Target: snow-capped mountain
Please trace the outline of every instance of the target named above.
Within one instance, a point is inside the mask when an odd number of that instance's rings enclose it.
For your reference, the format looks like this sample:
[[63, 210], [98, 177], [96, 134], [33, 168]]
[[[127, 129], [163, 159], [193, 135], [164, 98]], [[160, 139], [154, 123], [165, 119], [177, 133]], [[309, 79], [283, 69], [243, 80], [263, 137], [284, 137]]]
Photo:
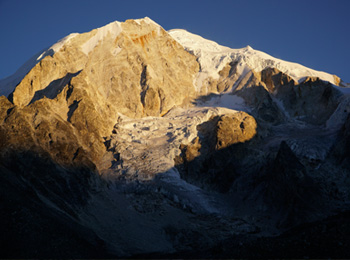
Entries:
[[[340, 219], [344, 230], [349, 229], [346, 213], [349, 209], [350, 195], [348, 187], [350, 182], [349, 135], [350, 92], [337, 76], [278, 59], [248, 46], [241, 49], [231, 49], [180, 29], [166, 31], [148, 17], [143, 19], [114, 22], [86, 33], [73, 33], [33, 57], [12, 76], [0, 81], [0, 112], [0, 192], [2, 215], [1, 230], [6, 236], [0, 240], [5, 249], [3, 257], [135, 257], [176, 257], [181, 256], [226, 257], [236, 250], [239, 257], [273, 257], [276, 251], [280, 257], [302, 257], [297, 252], [313, 257], [325, 256], [306, 247], [317, 248], [330, 238], [338, 242], [325, 251], [328, 257], [335, 249], [339, 257], [348, 257], [348, 242], [343, 240], [349, 233], [339, 237], [329, 216]], [[300, 251], [292, 250], [293, 242], [301, 242]], [[313, 223], [309, 230], [304, 223]]]
[[[216, 79], [219, 78], [219, 72], [229, 63], [234, 61], [238, 62], [238, 71], [242, 78], [248, 71], [252, 70], [260, 72], [267, 68], [275, 68], [289, 76], [299, 83], [308, 77], [317, 77], [338, 86], [341, 80], [335, 75], [311, 69], [296, 63], [289, 62], [278, 59], [258, 50], [253, 50], [250, 46], [240, 49], [232, 49], [228, 47], [222, 46], [213, 41], [208, 40], [182, 29], [174, 29], [169, 31], [169, 34], [187, 50], [196, 56], [201, 66], [201, 70], [198, 76], [197, 89], [200, 89], [202, 81], [209, 77]], [[64, 46], [68, 45], [71, 39], [79, 35], [78, 33], [72, 33], [57, 42], [46, 50], [40, 52], [23, 65], [14, 75], [0, 81], [0, 94], [7, 96], [28, 72], [40, 61], [48, 55], [53, 55], [58, 52]], [[86, 41], [78, 46], [87, 56], [109, 33], [112, 38], [116, 38], [123, 30], [120, 22], [116, 21], [97, 29], [93, 30], [93, 35]], [[147, 17], [143, 19], [135, 20], [137, 23], [144, 22], [151, 23], [159, 27], [154, 21]], [[118, 53], [118, 50], [113, 51]]]

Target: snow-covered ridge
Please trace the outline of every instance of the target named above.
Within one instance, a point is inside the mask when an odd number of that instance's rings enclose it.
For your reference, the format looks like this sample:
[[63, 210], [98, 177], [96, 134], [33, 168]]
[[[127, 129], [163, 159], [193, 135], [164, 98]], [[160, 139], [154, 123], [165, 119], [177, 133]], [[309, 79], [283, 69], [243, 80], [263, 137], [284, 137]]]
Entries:
[[82, 49], [84, 53], [88, 55], [95, 46], [104, 38], [110, 33], [113, 38], [117, 37], [119, 35], [122, 30], [121, 23], [117, 21], [115, 21], [105, 26], [98, 28], [96, 34], [92, 37], [86, 42], [82, 45]]
[[53, 52], [54, 53], [58, 52], [59, 50], [73, 38], [79, 34], [77, 33], [72, 33], [67, 36], [61, 39], [56, 43], [42, 53], [37, 59], [38, 62], [46, 56]]
[[[77, 33], [72, 33], [67, 36], [61, 39], [51, 46], [42, 51], [35, 55], [30, 59], [23, 65], [12, 75], [6, 78], [0, 80], [0, 95], [8, 96], [12, 92], [15, 87], [35, 65], [48, 55], [52, 55], [60, 51], [63, 46], [67, 44], [74, 38], [81, 34]], [[81, 47], [83, 52], [88, 55], [91, 50], [98, 44], [98, 42], [110, 33], [112, 37], [116, 37], [122, 30], [120, 24], [122, 23], [116, 21], [96, 29], [95, 35], [85, 42]]]
[[80, 34], [76, 33], [72, 33], [67, 36], [61, 39], [56, 43], [50, 47], [46, 49], [41, 51], [32, 57], [19, 68], [15, 73], [10, 76], [0, 80], [0, 95], [4, 95], [7, 96], [12, 92], [14, 88], [25, 76], [34, 66], [44, 58], [49, 55], [52, 55], [57, 52], [66, 44], [73, 38], [78, 35]]
[[7, 96], [12, 92], [15, 87], [25, 76], [38, 62], [38, 57], [44, 52], [42, 51], [35, 55], [31, 58], [18, 69], [15, 73], [10, 76], [3, 79], [0, 79], [0, 96], [2, 95]]
[[[206, 76], [199, 76], [198, 79], [210, 76], [217, 80], [219, 76], [218, 72], [222, 70], [226, 64], [232, 61], [238, 61], [238, 72], [243, 74], [252, 69], [258, 73], [266, 68], [275, 68], [288, 75], [298, 82], [302, 81], [306, 77], [318, 77], [333, 84], [337, 85], [335, 76], [331, 74], [311, 69], [297, 63], [284, 61], [273, 57], [263, 52], [255, 50], [249, 46], [239, 49], [233, 49], [219, 45], [215, 42], [205, 39], [202, 37], [181, 29], [169, 30], [169, 34], [187, 50], [196, 55], [201, 66], [201, 73]], [[201, 84], [197, 80], [197, 84]]]

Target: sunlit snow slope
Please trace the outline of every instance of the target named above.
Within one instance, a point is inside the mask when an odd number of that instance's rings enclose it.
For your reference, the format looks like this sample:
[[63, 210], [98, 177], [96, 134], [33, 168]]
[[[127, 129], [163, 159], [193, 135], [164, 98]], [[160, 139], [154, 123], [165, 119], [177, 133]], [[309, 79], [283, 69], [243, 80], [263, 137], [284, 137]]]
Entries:
[[238, 72], [243, 76], [251, 70], [259, 72], [267, 68], [275, 68], [288, 75], [300, 83], [305, 77], [318, 77], [335, 85], [339, 85], [340, 80], [337, 76], [327, 73], [311, 69], [296, 63], [284, 61], [273, 57], [263, 52], [255, 50], [249, 46], [239, 49], [233, 49], [220, 45], [213, 41], [208, 40], [182, 29], [169, 30], [169, 34], [183, 46], [187, 50], [197, 56], [201, 66], [201, 70], [197, 80], [197, 87], [200, 88], [202, 81], [208, 77], [217, 78], [219, 77], [218, 72], [222, 70], [227, 63], [234, 61], [238, 62]]

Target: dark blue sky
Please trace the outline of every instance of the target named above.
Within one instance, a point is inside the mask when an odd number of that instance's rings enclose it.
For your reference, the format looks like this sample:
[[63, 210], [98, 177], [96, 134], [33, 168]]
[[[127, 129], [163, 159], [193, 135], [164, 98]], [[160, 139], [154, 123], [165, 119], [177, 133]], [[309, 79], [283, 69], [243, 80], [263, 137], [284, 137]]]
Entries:
[[350, 82], [350, 0], [227, 0], [123, 0], [0, 0], [0, 79], [12, 74], [28, 59], [41, 50], [52, 45], [61, 38], [73, 32], [86, 32], [116, 20], [120, 21], [148, 16], [166, 29], [182, 28], [232, 48], [240, 48], [249, 45], [255, 49], [263, 51], [278, 58], [299, 63], [311, 68], [339, 75], [345, 82]]

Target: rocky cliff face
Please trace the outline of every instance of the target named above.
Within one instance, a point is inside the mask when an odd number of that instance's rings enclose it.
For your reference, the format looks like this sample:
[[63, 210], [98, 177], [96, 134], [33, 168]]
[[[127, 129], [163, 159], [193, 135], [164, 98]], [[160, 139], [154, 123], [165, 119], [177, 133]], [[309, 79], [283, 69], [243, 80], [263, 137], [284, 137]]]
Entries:
[[[158, 25], [147, 18], [138, 22], [131, 20], [121, 23], [116, 22], [84, 34], [76, 35], [66, 40], [59, 50], [51, 55], [47, 52], [24, 78], [9, 97], [15, 108], [12, 113], [7, 115], [5, 126], [22, 128], [26, 127], [24, 132], [29, 135], [33, 131], [33, 135], [14, 144], [30, 150], [31, 141], [52, 155], [56, 159], [69, 164], [80, 154], [88, 153], [89, 159], [98, 165], [102, 155], [105, 150], [103, 137], [110, 135], [120, 113], [132, 117], [159, 116], [165, 114], [173, 107], [188, 104], [195, 95], [193, 83], [193, 78], [199, 67], [194, 56], [188, 53]], [[67, 145], [64, 153], [54, 145]], [[18, 136], [14, 131], [10, 130], [9, 135]]]
[[[222, 245], [222, 253], [231, 248], [225, 241], [233, 238], [251, 242], [252, 247], [259, 247], [256, 236], [276, 236], [295, 226], [322, 219], [334, 213], [348, 210], [350, 194], [347, 188], [350, 174], [347, 145], [349, 141], [348, 130], [349, 98], [346, 88], [338, 86], [342, 81], [335, 76], [306, 68], [300, 65], [279, 60], [248, 47], [236, 51], [181, 30], [167, 32], [149, 18], [112, 23], [87, 33], [69, 35], [30, 61], [28, 74], [13, 76], [21, 81], [12, 86], [0, 84], [4, 93], [11, 89], [10, 95], [0, 97], [0, 200], [2, 209], [1, 244], [6, 245], [5, 257], [52, 257], [53, 253], [62, 257], [110, 257], [155, 256], [160, 253], [200, 252], [203, 248], [216, 250]], [[225, 256], [218, 251], [215, 257]]]

